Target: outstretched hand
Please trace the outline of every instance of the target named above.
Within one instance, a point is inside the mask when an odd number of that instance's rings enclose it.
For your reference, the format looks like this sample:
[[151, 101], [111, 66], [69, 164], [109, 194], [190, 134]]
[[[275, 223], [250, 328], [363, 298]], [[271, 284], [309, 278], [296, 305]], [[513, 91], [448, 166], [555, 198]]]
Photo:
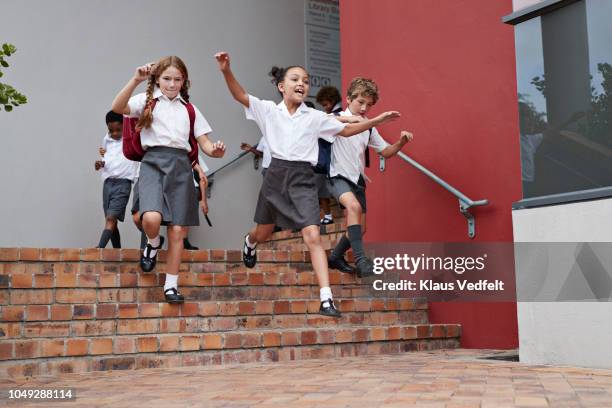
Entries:
[[217, 61], [220, 70], [223, 72], [227, 71], [230, 67], [230, 58], [228, 53], [223, 51], [219, 52], [214, 55]]
[[413, 140], [414, 135], [410, 132], [403, 130], [400, 134], [400, 140], [402, 144], [404, 144], [412, 140]]
[[212, 148], [211, 157], [220, 158], [224, 156], [226, 148], [223, 142], [222, 141], [218, 141], [214, 143], [213, 142]]
[[240, 144], [240, 149], [244, 151], [251, 152], [253, 150], [253, 146], [247, 143], [244, 142]]
[[377, 116], [376, 119], [378, 122], [380, 124], [395, 120], [396, 119], [400, 117], [402, 115], [397, 111], [387, 111]]

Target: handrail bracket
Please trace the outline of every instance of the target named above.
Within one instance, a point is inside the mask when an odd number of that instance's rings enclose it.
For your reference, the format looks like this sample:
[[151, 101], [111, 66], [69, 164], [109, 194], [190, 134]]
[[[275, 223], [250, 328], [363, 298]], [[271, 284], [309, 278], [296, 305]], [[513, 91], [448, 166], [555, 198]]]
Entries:
[[471, 206], [460, 199], [459, 200], [459, 208], [462, 215], [466, 218], [468, 227], [468, 234], [469, 238], [473, 239], [475, 236], [475, 219], [473, 215], [471, 214], [469, 210]]

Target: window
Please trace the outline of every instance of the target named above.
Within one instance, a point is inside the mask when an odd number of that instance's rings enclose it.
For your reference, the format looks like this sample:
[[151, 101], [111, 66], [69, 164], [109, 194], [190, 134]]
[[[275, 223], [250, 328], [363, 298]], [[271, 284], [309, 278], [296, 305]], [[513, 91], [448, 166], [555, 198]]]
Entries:
[[612, 186], [612, 44], [612, 0], [582, 0], [515, 25], [518, 101], [519, 108], [523, 197], [528, 198], [561, 193], [567, 193]]

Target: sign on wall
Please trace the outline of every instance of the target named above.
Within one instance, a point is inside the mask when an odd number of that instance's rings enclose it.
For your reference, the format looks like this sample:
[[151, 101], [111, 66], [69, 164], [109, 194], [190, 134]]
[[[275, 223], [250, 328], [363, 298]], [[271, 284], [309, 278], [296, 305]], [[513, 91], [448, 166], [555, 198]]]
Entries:
[[310, 75], [310, 96], [314, 97], [321, 87], [332, 85], [340, 89], [341, 83], [340, 50], [339, 25], [339, 0], [306, 0], [305, 5], [306, 61], [306, 68]]

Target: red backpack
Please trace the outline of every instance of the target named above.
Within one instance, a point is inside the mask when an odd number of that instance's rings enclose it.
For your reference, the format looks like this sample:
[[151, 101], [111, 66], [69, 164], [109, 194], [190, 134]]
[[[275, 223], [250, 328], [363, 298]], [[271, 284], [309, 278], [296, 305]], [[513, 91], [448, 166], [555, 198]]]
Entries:
[[[123, 124], [123, 144], [123, 154], [128, 160], [135, 161], [141, 161], [144, 156], [145, 152], [141, 145], [140, 130], [135, 129], [139, 118], [131, 118], [124, 115]], [[193, 168], [198, 162], [198, 145], [194, 134], [195, 110], [191, 103], [183, 103], [188, 113], [190, 122], [189, 144], [192, 150], [189, 153], [189, 158]], [[151, 102], [151, 110], [153, 110], [158, 100], [154, 98]]]

